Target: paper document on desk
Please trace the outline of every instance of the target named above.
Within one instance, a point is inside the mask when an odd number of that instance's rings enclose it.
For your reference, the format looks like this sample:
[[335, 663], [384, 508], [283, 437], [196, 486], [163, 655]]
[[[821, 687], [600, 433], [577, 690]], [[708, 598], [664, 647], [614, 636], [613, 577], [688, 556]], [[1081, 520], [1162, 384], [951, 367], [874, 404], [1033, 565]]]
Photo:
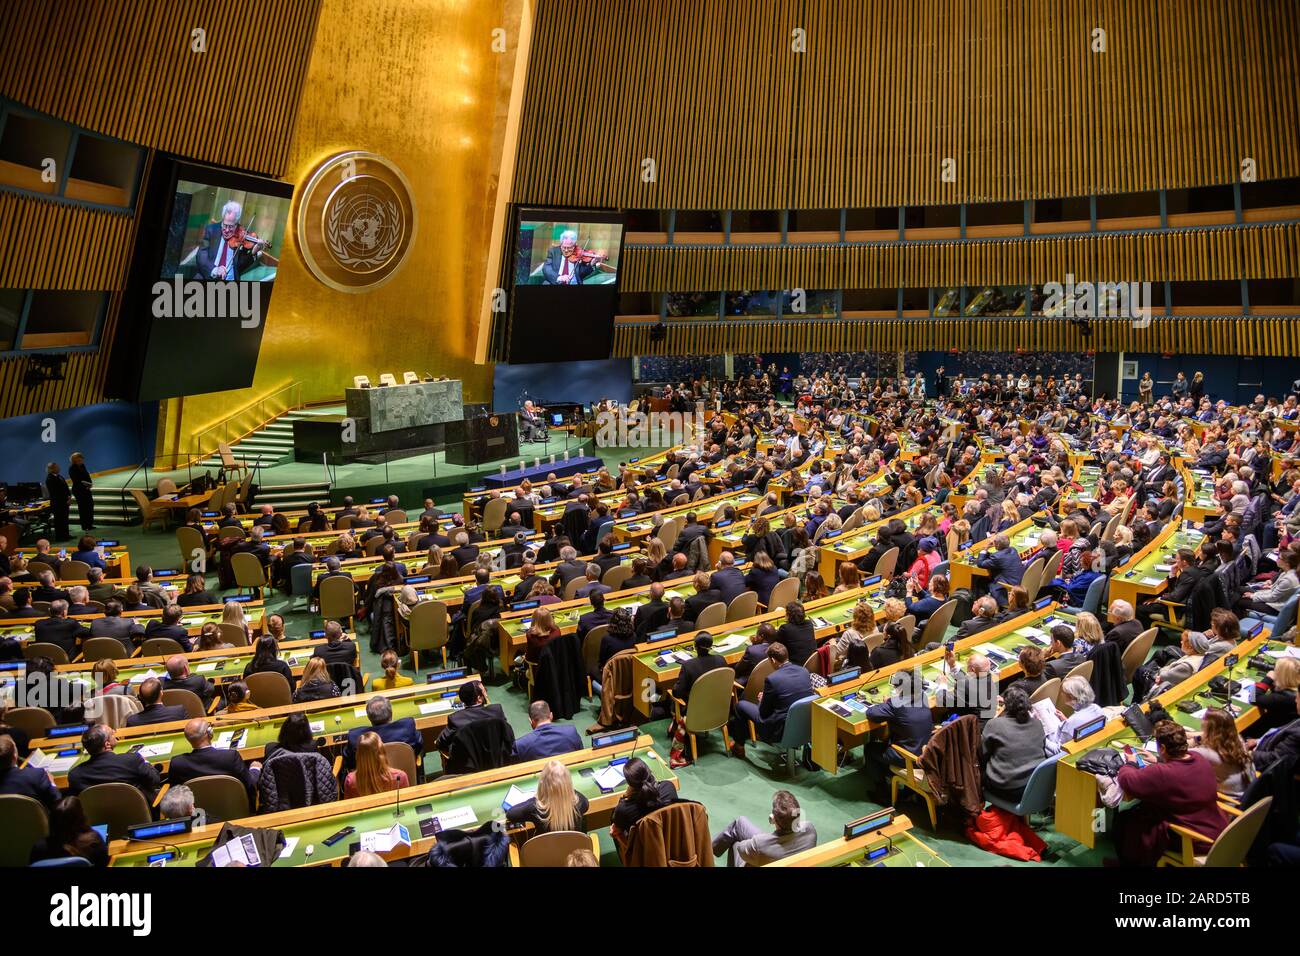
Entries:
[[247, 834], [230, 840], [213, 850], [210, 858], [213, 865], [217, 867], [227, 867], [237, 864], [250, 867], [261, 865], [261, 859], [251, 834]]
[[234, 736], [234, 731], [224, 731], [212, 740], [212, 745], [214, 749], [229, 749]]
[[130, 684], [137, 684], [151, 678], [157, 678], [161, 676], [151, 668], [143, 672], [131, 677], [128, 682]]
[[473, 808], [469, 806], [464, 806], [446, 811], [435, 815], [433, 819], [438, 821], [440, 829], [444, 830], [462, 827], [468, 824], [476, 822], [477, 818]]
[[593, 777], [602, 790], [612, 790], [617, 789], [625, 785], [624, 764], [609, 765], [597, 772]]
[[362, 850], [373, 852], [388, 852], [399, 845], [410, 846], [409, 832], [406, 827], [398, 823], [384, 830], [366, 832], [361, 835], [360, 840]]
[[195, 673], [206, 673], [216, 671], [219, 665], [216, 663], [205, 663], [199, 664], [194, 668]]
[[63, 757], [56, 757], [45, 753], [38, 748], [30, 754], [28, 764], [43, 769], [52, 774], [64, 773], [75, 764], [80, 754]]
[[508, 810], [535, 797], [535, 790], [523, 790], [516, 785], [512, 785], [503, 802], [503, 807]]
[[283, 858], [287, 858], [292, 855], [300, 841], [300, 837], [286, 837], [286, 843], [277, 856], [277, 860]]
[[162, 743], [149, 745], [143, 747], [138, 752], [141, 757], [147, 760], [167, 755], [174, 749], [174, 742], [166, 742]]
[[1043, 725], [1046, 737], [1053, 738], [1057, 735], [1062, 723], [1057, 714], [1055, 705], [1048, 698], [1038, 701], [1031, 706], [1031, 712]]
[[1157, 586], [1164, 583], [1164, 579], [1152, 577], [1143, 577], [1140, 581], [1141, 584], [1145, 586]]
[[453, 702], [448, 699], [442, 699], [432, 702], [420, 704], [418, 708], [421, 715], [429, 715], [437, 713], [450, 711], [453, 706]]

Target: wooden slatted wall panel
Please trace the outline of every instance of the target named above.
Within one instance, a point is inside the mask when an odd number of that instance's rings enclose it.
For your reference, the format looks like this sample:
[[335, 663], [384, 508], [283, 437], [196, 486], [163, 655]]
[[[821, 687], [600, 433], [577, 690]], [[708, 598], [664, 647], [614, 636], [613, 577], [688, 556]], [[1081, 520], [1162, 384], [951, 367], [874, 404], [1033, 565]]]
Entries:
[[[276, 0], [266, 3], [195, 0], [151, 2], [136, 0], [5, 0], [0, 23], [0, 94], [69, 122], [114, 137], [204, 161], [277, 176], [284, 169], [322, 0]], [[191, 52], [191, 30], [206, 30], [207, 52]]]
[[665, 340], [652, 343], [649, 324], [620, 324], [615, 327], [613, 354], [617, 356], [664, 354], [676, 355], [737, 353], [961, 350], [996, 351], [1119, 351], [1179, 354], [1239, 354], [1277, 357], [1300, 354], [1300, 318], [1191, 317], [1157, 318], [1144, 330], [1123, 319], [1092, 320], [1090, 337], [1084, 338], [1075, 326], [1064, 320], [1002, 318], [805, 321], [740, 320], [668, 324]]
[[1088, 281], [1180, 281], [1285, 278], [1300, 275], [1300, 223], [1282, 223], [1125, 234], [1101, 234], [981, 241], [745, 246], [627, 246], [620, 285], [624, 292], [691, 292], [745, 289], [867, 289], [973, 285], [1026, 285], [1065, 280], [1067, 273]]
[[[540, 0], [524, 109], [523, 144], [512, 191], [515, 202], [669, 209], [769, 209], [862, 208], [1074, 196], [1229, 183], [1239, 178], [1242, 158], [1254, 158], [1260, 180], [1300, 176], [1300, 6], [1293, 0], [887, 0], [849, 4], [832, 0], [626, 0], [601, 7], [601, 29], [574, 29], [571, 2]], [[642, 182], [641, 163], [647, 156], [658, 163], [656, 183]], [[562, 95], [562, 76], [576, 76], [584, 95]], [[806, 30], [807, 53], [791, 52], [793, 29]], [[940, 180], [944, 159], [955, 161], [955, 182]], [[1095, 29], [1105, 30], [1106, 52], [1092, 52]]]
[[109, 212], [68, 205], [53, 200], [0, 192], [0, 288], [21, 288], [83, 290], [115, 290], [121, 287], [131, 246], [132, 218], [129, 214]]

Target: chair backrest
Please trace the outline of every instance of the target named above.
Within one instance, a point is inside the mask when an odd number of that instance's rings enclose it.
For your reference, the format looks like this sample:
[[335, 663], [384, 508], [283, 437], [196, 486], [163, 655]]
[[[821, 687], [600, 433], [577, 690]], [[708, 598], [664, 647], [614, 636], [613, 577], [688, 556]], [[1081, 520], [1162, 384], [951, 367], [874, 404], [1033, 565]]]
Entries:
[[28, 560], [28, 572], [33, 575], [38, 575], [47, 571], [53, 573], [54, 569], [52, 565], [45, 561], [34, 559]]
[[156, 488], [156, 496], [168, 495], [177, 493], [178, 489], [174, 480], [165, 477], [158, 480]]
[[128, 694], [103, 694], [94, 697], [86, 703], [84, 714], [87, 721], [96, 720], [101, 721], [114, 728], [123, 728], [126, 724], [127, 718], [143, 709], [138, 697]]
[[350, 530], [352, 526], [353, 515], [344, 515], [336, 518], [334, 525], [335, 530], [339, 531]]
[[695, 622], [696, 629], [717, 628], [726, 622], [727, 606], [724, 602], [719, 601], [713, 603], [700, 612]]
[[759, 694], [762, 690], [768, 675], [773, 670], [775, 665], [770, 659], [764, 658], [752, 670], [744, 688], [742, 699], [757, 704]]
[[68, 560], [62, 564], [59, 570], [59, 578], [63, 580], [72, 581], [84, 581], [88, 579], [89, 575], [89, 566], [86, 562], [78, 560]]
[[934, 611], [924, 626], [917, 646], [923, 648], [931, 643], [938, 643], [942, 641], [956, 608], [956, 600], [951, 598]]
[[578, 589], [587, 583], [585, 576], [579, 575], [568, 582], [563, 589], [563, 600], [568, 601], [576, 600], [576, 593]]
[[622, 563], [618, 565], [612, 566], [603, 574], [601, 579], [602, 583], [610, 587], [616, 591], [620, 589], [626, 581], [632, 574], [632, 568], [630, 564]]
[[1040, 556], [1030, 562], [1022, 577], [1021, 585], [1028, 594], [1028, 598], [1031, 603], [1035, 600], [1041, 586], [1045, 562], [1044, 558]]
[[781, 740], [779, 746], [783, 749], [789, 750], [801, 747], [811, 742], [811, 708], [812, 702], [818, 699], [816, 695], [810, 695], [799, 700], [792, 704], [788, 710]]
[[159, 657], [180, 654], [184, 653], [182, 646], [173, 638], [148, 638], [142, 644], [141, 657]]
[[289, 683], [279, 672], [260, 672], [247, 675], [245, 680], [250, 692], [250, 699], [260, 708], [268, 708], [292, 704], [292, 694]]
[[599, 663], [599, 649], [601, 641], [608, 631], [608, 624], [602, 624], [590, 629], [583, 640], [582, 651], [584, 663], [588, 673], [594, 673]]
[[752, 591], [745, 591], [733, 598], [727, 608], [726, 623], [742, 620], [756, 615], [757, 609], [757, 593]]
[[482, 526], [485, 531], [492, 532], [499, 530], [505, 519], [509, 502], [503, 498], [493, 498], [486, 503], [483, 509]]
[[30, 797], [16, 794], [2, 794], [0, 798], [0, 833], [4, 833], [4, 839], [0, 841], [0, 867], [20, 867], [28, 865], [32, 847], [48, 836], [48, 821], [45, 809], [38, 801]]
[[444, 646], [449, 640], [449, 621], [446, 605], [440, 601], [421, 601], [413, 607], [407, 622], [410, 646], [416, 651], [434, 651]]
[[577, 850], [590, 850], [599, 857], [598, 844], [592, 835], [575, 831], [554, 831], [534, 836], [524, 843], [519, 852], [520, 867], [565, 867], [570, 854]]
[[222, 638], [222, 642], [230, 644], [234, 647], [249, 646], [249, 636], [246, 630], [239, 624], [223, 622], [218, 622], [218, 628]]
[[[61, 646], [46, 642], [29, 642], [23, 646], [23, 655], [25, 659], [30, 660], [40, 657], [48, 657], [55, 665], [68, 664], [69, 660], [67, 653]], [[123, 651], [123, 645], [117, 641], [117, 647], [116, 656], [121, 656]]]
[[1052, 806], [1055, 797], [1057, 769], [1057, 763], [1064, 753], [1058, 753], [1041, 761], [1032, 772], [1019, 803], [1019, 809], [1022, 816], [1046, 810]]
[[414, 751], [410, 744], [403, 741], [384, 742], [383, 748], [390, 768], [403, 771], [406, 775], [409, 784], [413, 785], [417, 783], [417, 763]]
[[372, 536], [365, 544], [364, 549], [366, 556], [371, 557], [376, 556], [386, 543], [386, 539], [381, 535]]
[[221, 458], [223, 467], [228, 468], [239, 465], [235, 460], [231, 448], [228, 444], [222, 442], [218, 444], [218, 451]]
[[384, 515], [386, 522], [389, 526], [406, 523], [408, 522], [408, 517], [406, 511], [402, 509], [396, 508], [386, 511]]
[[174, 705], [180, 705], [184, 707], [188, 718], [204, 717], [206, 710], [201, 700], [195, 692], [182, 688], [165, 688], [162, 693], [162, 703], [169, 706]]
[[4, 719], [6, 723], [23, 731], [33, 740], [45, 737], [49, 728], [55, 726], [55, 720], [50, 711], [40, 707], [14, 707], [4, 712]]
[[143, 793], [135, 786], [120, 781], [93, 785], [81, 792], [79, 796], [88, 822], [92, 825], [107, 825], [110, 839], [121, 839], [126, 836], [129, 825], [151, 822], [151, 813], [149, 805]]
[[369, 387], [370, 381], [367, 375], [354, 375], [354, 387], [359, 389]]
[[767, 606], [769, 610], [784, 606], [798, 598], [800, 583], [798, 577], [790, 576], [777, 583], [772, 589]]
[[1281, 607], [1272, 627], [1272, 632], [1274, 636], [1280, 637], [1296, 625], [1297, 617], [1297, 606], [1300, 601], [1300, 592], [1287, 600]]
[[1069, 671], [1065, 677], [1065, 681], [1072, 677], [1078, 676], [1090, 681], [1094, 666], [1094, 662], [1090, 660], [1081, 663]]
[[383, 385], [390, 386], [395, 386], [397, 383], [394, 375], [390, 372], [381, 373], [379, 380]]
[[195, 560], [204, 557], [206, 547], [202, 534], [195, 528], [187, 526], [179, 526], [176, 530], [176, 537], [181, 557], [181, 564], [183, 568], [191, 568]]
[[1106, 523], [1101, 539], [1104, 542], [1113, 540], [1117, 528], [1123, 520], [1123, 514], [1122, 512], [1111, 517]]
[[411, 384], [419, 382], [419, 375], [414, 371], [408, 370], [403, 373], [403, 384]]
[[841, 527], [841, 532], [846, 533], [851, 531], [861, 526], [864, 522], [863, 511], [861, 507], [857, 507], [850, 515], [849, 518], [844, 521]]
[[823, 675], [823, 667], [821, 655], [818, 651], [814, 651], [803, 663], [804, 668], [811, 674], [819, 675]]
[[893, 577], [899, 557], [899, 548], [896, 546], [887, 550], [878, 560], [872, 573], [886, 578]]
[[709, 671], [697, 678], [691, 686], [685, 720], [687, 731], [691, 733], [707, 732], [725, 726], [730, 714], [735, 673], [732, 667], [720, 667]]
[[1060, 570], [1063, 560], [1064, 552], [1058, 549], [1053, 554], [1049, 556], [1043, 570], [1041, 581], [1046, 582], [1053, 580], [1059, 575]]
[[1153, 627], [1143, 632], [1130, 643], [1122, 655], [1122, 663], [1126, 683], [1132, 683], [1135, 672], [1145, 660], [1154, 642], [1158, 629]]
[[311, 591], [311, 579], [312, 565], [307, 563], [300, 563], [291, 567], [289, 577], [291, 595], [296, 596], [308, 595]]
[[142, 518], [147, 519], [154, 514], [157, 509], [149, 500], [143, 491], [139, 489], [128, 489], [130, 495], [141, 512]]
[[356, 614], [355, 591], [354, 582], [348, 578], [340, 576], [334, 576], [320, 580], [320, 614], [325, 620], [334, 619], [350, 618]]
[[1250, 807], [1240, 817], [1235, 817], [1221, 833], [1212, 845], [1206, 856], [1204, 866], [1209, 867], [1223, 867], [1236, 868], [1244, 863], [1246, 855], [1255, 841], [1265, 821], [1273, 800], [1271, 796], [1262, 799]]
[[193, 792], [195, 808], [203, 811], [206, 823], [222, 822], [250, 817], [249, 795], [244, 783], [235, 777], [227, 775], [206, 775], [190, 779], [186, 784]]
[[1109, 579], [1103, 575], [1090, 582], [1087, 589], [1081, 610], [1086, 611], [1095, 615], [1098, 614]]
[[266, 572], [260, 561], [255, 555], [245, 552], [238, 552], [230, 555], [231, 567], [234, 574], [235, 582], [238, 587], [260, 587], [265, 586], [267, 581]]
[[1041, 700], [1051, 700], [1055, 706], [1060, 692], [1061, 678], [1052, 678], [1043, 682], [1030, 696], [1029, 701], [1031, 705]]

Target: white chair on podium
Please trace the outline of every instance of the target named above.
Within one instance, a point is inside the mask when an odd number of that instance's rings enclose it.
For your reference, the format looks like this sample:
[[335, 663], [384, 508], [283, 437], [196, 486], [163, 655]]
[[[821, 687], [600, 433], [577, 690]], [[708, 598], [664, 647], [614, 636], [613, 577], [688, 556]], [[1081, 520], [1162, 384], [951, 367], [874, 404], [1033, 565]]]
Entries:
[[367, 375], [356, 375], [354, 378], [354, 388], [369, 388], [371, 384]]
[[417, 383], [421, 380], [416, 372], [407, 370], [403, 373], [403, 384], [410, 384]]
[[380, 381], [381, 385], [390, 386], [396, 386], [397, 384], [395, 377], [392, 373], [385, 372], [380, 375]]

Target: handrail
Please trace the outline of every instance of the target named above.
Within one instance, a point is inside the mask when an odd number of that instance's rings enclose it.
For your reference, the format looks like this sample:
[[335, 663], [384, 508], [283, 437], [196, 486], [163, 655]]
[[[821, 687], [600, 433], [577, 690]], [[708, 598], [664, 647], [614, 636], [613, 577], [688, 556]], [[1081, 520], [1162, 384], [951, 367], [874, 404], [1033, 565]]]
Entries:
[[[256, 431], [278, 416], [300, 405], [301, 381], [293, 380], [276, 388], [216, 422], [200, 429], [193, 435], [190, 445], [198, 450], [192, 461], [201, 459], [216, 452], [219, 444], [236, 441]], [[237, 420], [246, 416], [253, 411], [255, 424], [251, 428], [241, 427], [235, 435], [229, 427]], [[284, 400], [276, 402], [281, 396], [285, 396]], [[267, 414], [272, 407], [276, 410]]]

